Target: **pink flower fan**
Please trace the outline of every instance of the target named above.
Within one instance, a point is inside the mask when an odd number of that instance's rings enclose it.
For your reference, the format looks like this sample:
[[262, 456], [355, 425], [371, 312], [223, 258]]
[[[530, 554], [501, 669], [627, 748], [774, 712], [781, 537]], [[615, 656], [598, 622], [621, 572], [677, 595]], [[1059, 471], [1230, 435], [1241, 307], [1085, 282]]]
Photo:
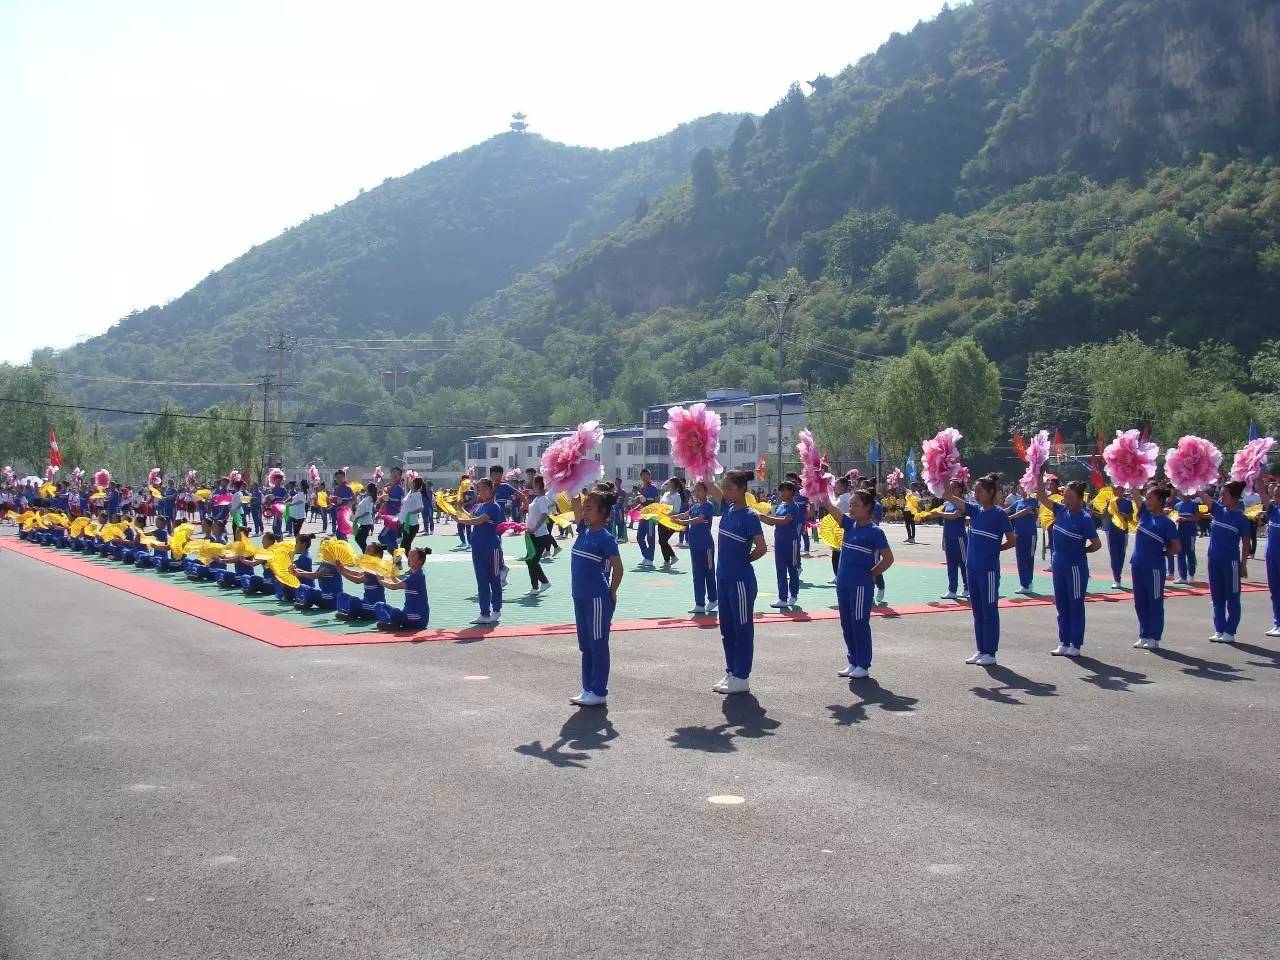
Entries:
[[522, 481], [522, 472], [517, 468], [511, 468], [504, 476], [504, 481], [509, 484], [516, 485]]
[[375, 484], [381, 484], [384, 475], [381, 465], [376, 465], [373, 472], [372, 479]]
[[851, 482], [859, 479], [861, 475], [860, 472], [856, 467], [848, 471], [845, 475], [846, 479]]
[[958, 447], [962, 435], [956, 428], [945, 428], [937, 433], [932, 439], [924, 441], [922, 448], [922, 476], [930, 492], [935, 496], [941, 497], [946, 495], [948, 483], [957, 477], [957, 472], [961, 466]]
[[233, 484], [242, 480], [242, 474], [236, 470], [229, 471], [228, 478], [229, 482]]
[[268, 481], [271, 486], [278, 486], [283, 485], [284, 479], [284, 472], [278, 467], [272, 469], [268, 474]]
[[319, 470], [313, 462], [308, 468], [308, 475], [309, 481], [312, 485], [319, 484], [321, 477]]
[[193, 470], [188, 470], [186, 477], [186, 485], [190, 488], [194, 488], [197, 482], [197, 471]]
[[724, 471], [718, 460], [720, 419], [715, 412], [707, 409], [705, 403], [696, 403], [687, 408], [676, 406], [669, 408], [665, 428], [670, 444], [672, 458], [675, 465], [684, 469], [692, 480], [707, 480]]
[[896, 468], [887, 475], [886, 482], [889, 487], [896, 487], [902, 484], [904, 479], [904, 475], [901, 469]]
[[148, 473], [148, 486], [157, 486], [161, 481], [162, 470], [158, 467], [152, 467]]
[[1181, 437], [1176, 447], [1166, 451], [1165, 470], [1170, 481], [1178, 491], [1186, 495], [1194, 494], [1218, 479], [1222, 456], [1221, 452], [1210, 441], [1191, 435]]
[[1268, 457], [1276, 441], [1269, 437], [1261, 437], [1251, 441], [1235, 454], [1230, 479], [1243, 482], [1247, 485], [1252, 485], [1253, 481], [1261, 474], [1267, 465]]
[[94, 480], [97, 487], [101, 488], [105, 488], [109, 486], [111, 482], [111, 476], [108, 470], [104, 469], [99, 469], [94, 476]]
[[591, 452], [599, 446], [603, 439], [603, 431], [596, 420], [581, 424], [573, 433], [552, 443], [540, 458], [541, 473], [545, 481], [548, 492], [571, 491], [575, 493], [583, 487], [600, 479], [603, 474], [603, 464], [591, 456]]
[[77, 467], [72, 470], [71, 479], [73, 484], [78, 487], [81, 485], [84, 474], [83, 468]]
[[403, 478], [406, 484], [411, 484], [418, 476], [417, 471], [411, 469], [403, 471]]
[[953, 479], [963, 484], [967, 485], [971, 480], [971, 473], [967, 465], [960, 464], [957, 468]]
[[509, 533], [516, 535], [523, 535], [526, 531], [526, 526], [524, 523], [509, 520], [500, 522], [496, 526], [496, 530], [500, 536]]
[[52, 465], [46, 466], [45, 477], [46, 481], [51, 481], [58, 471], [58, 467]]
[[1124, 431], [1117, 431], [1115, 438], [1102, 452], [1107, 474], [1116, 486], [1142, 488], [1155, 474], [1159, 449], [1156, 444], [1143, 440], [1139, 429]]
[[3, 467], [3, 479], [6, 484], [14, 482], [15, 474], [11, 466], [7, 465]]
[[[1036, 490], [1038, 482], [1037, 478], [1048, 459], [1050, 451], [1050, 442], [1048, 430], [1041, 430], [1031, 440], [1027, 447], [1026, 453], [1027, 469], [1019, 483], [1023, 490], [1031, 492]], [[1049, 475], [1046, 475], [1046, 483]]]
[[824, 460], [817, 448], [811, 430], [801, 430], [796, 448], [802, 460], [801, 481], [801, 493], [807, 498], [820, 502], [830, 499], [834, 487], [835, 479], [826, 469]]

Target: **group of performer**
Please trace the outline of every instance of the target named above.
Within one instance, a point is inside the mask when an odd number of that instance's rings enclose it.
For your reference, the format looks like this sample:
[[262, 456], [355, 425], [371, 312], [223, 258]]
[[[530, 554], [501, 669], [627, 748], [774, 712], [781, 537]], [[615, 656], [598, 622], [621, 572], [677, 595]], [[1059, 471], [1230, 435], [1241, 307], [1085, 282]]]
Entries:
[[[341, 620], [368, 620], [387, 630], [422, 630], [431, 620], [424, 561], [431, 549], [412, 546], [428, 510], [452, 518], [473, 562], [481, 627], [500, 623], [508, 571], [503, 535], [524, 535], [532, 595], [551, 589], [541, 561], [556, 548], [555, 530], [573, 530], [569, 583], [582, 659], [579, 705], [601, 705], [608, 699], [609, 633], [624, 573], [619, 551], [618, 511], [627, 498], [617, 483], [595, 483], [573, 495], [548, 496], [542, 476], [515, 479], [498, 466], [476, 481], [464, 475], [455, 490], [437, 492], [431, 504], [424, 480], [393, 470], [388, 484], [353, 484], [338, 470], [323, 509], [334, 509], [332, 535], [320, 541], [300, 530], [309, 508], [307, 480], [287, 482], [275, 471], [266, 486], [267, 524], [253, 526], [252, 500], [235, 496], [243, 480], [221, 476], [200, 501], [205, 514], [180, 518], [175, 486], [153, 474], [149, 512], [125, 500], [118, 485], [106, 481], [91, 492], [50, 485], [13, 505], [20, 536], [30, 542], [106, 557], [140, 569], [177, 573], [248, 594], [267, 594], [300, 610], [330, 610]], [[1085, 644], [1088, 556], [1107, 544], [1114, 589], [1121, 589], [1123, 565], [1128, 556], [1139, 648], [1157, 650], [1163, 640], [1165, 583], [1194, 577], [1196, 531], [1202, 516], [1210, 517], [1208, 567], [1214, 630], [1211, 642], [1233, 643], [1241, 621], [1240, 587], [1253, 546], [1255, 520], [1245, 513], [1245, 483], [1223, 482], [1215, 499], [1207, 490], [1179, 499], [1159, 480], [1139, 489], [1107, 487], [1089, 498], [1084, 483], [1037, 475], [1033, 488], [1006, 498], [996, 474], [972, 483], [952, 480], [939, 506], [928, 510], [907, 490], [903, 509], [919, 520], [940, 517], [948, 581], [944, 598], [971, 603], [976, 650], [966, 663], [995, 665], [1000, 641], [1001, 555], [1014, 551], [1021, 595], [1032, 593], [1037, 536], [1045, 532], [1059, 629], [1054, 656], [1079, 657]], [[686, 536], [695, 616], [717, 617], [726, 667], [711, 689], [731, 695], [749, 691], [754, 657], [755, 562], [769, 552], [763, 527], [772, 527], [777, 594], [772, 606], [784, 611], [799, 605], [802, 549], [814, 508], [823, 513], [817, 536], [830, 547], [846, 664], [839, 677], [868, 677], [872, 664], [871, 611], [885, 600], [885, 573], [894, 563], [874, 482], [840, 477], [828, 499], [813, 505], [801, 493], [800, 476], [789, 474], [767, 501], [751, 494], [752, 473], [734, 470], [687, 486], [677, 477], [658, 489], [646, 471], [623, 516], [635, 524], [643, 571], [652, 570], [658, 548], [668, 569], [676, 560], [670, 537]], [[1275, 619], [1268, 637], [1280, 634], [1280, 477], [1264, 473], [1254, 486], [1258, 501], [1250, 509], [1268, 529], [1265, 560]], [[386, 590], [404, 591], [403, 607], [389, 605]], [[344, 581], [360, 587], [360, 594], [346, 592]]]

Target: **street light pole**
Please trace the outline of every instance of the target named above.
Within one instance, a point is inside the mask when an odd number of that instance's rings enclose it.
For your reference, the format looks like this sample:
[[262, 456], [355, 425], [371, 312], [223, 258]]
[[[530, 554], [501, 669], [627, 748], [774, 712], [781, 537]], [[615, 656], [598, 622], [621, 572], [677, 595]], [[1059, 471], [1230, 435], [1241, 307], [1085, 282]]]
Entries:
[[777, 326], [778, 345], [777, 410], [776, 440], [777, 450], [777, 485], [783, 481], [783, 400], [782, 383], [785, 364], [785, 347], [784, 332], [785, 324], [792, 311], [799, 301], [799, 295], [792, 292], [782, 304], [771, 294], [765, 294], [764, 301]]

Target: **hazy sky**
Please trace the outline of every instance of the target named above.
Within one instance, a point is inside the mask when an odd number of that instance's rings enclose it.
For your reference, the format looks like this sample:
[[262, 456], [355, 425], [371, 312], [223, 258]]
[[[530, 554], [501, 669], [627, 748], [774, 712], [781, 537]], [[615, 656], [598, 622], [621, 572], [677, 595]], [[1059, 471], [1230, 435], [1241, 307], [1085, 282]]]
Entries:
[[207, 4], [168, 0], [0, 0], [0, 361], [24, 362], [33, 346], [63, 346], [103, 331], [128, 311], [172, 299], [255, 243], [381, 182], [502, 131], [513, 109], [528, 112], [532, 130], [554, 140], [607, 148], [655, 136], [686, 120], [715, 111], [763, 112], [781, 97], [791, 81], [834, 72], [941, 8], [943, 0], [820, 0], [795, 6], [754, 0], [653, 0], [632, 3], [568, 0], [472, 3], [299, 0], [228, 0]]

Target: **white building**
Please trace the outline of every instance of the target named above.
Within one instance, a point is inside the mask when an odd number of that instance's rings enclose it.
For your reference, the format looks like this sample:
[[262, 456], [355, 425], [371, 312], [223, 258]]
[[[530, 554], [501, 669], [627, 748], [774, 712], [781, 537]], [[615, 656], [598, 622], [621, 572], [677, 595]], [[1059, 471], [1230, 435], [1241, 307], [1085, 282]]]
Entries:
[[[669, 407], [703, 402], [721, 417], [720, 461], [726, 469], [754, 469], [761, 455], [767, 453], [771, 478], [777, 467], [778, 394], [752, 395], [747, 390], [721, 389], [709, 391], [706, 398], [670, 402], [646, 408], [643, 427], [607, 428], [598, 460], [602, 461], [606, 480], [621, 476], [628, 487], [638, 481], [641, 469], [648, 467], [659, 484], [679, 470], [673, 468], [665, 426]], [[563, 432], [540, 432], [481, 436], [468, 439], [465, 445], [465, 464], [480, 476], [497, 463], [508, 469], [538, 468], [541, 454]], [[802, 393], [786, 393], [781, 396], [782, 447], [786, 461], [798, 460], [794, 450], [797, 433], [807, 425]]]

